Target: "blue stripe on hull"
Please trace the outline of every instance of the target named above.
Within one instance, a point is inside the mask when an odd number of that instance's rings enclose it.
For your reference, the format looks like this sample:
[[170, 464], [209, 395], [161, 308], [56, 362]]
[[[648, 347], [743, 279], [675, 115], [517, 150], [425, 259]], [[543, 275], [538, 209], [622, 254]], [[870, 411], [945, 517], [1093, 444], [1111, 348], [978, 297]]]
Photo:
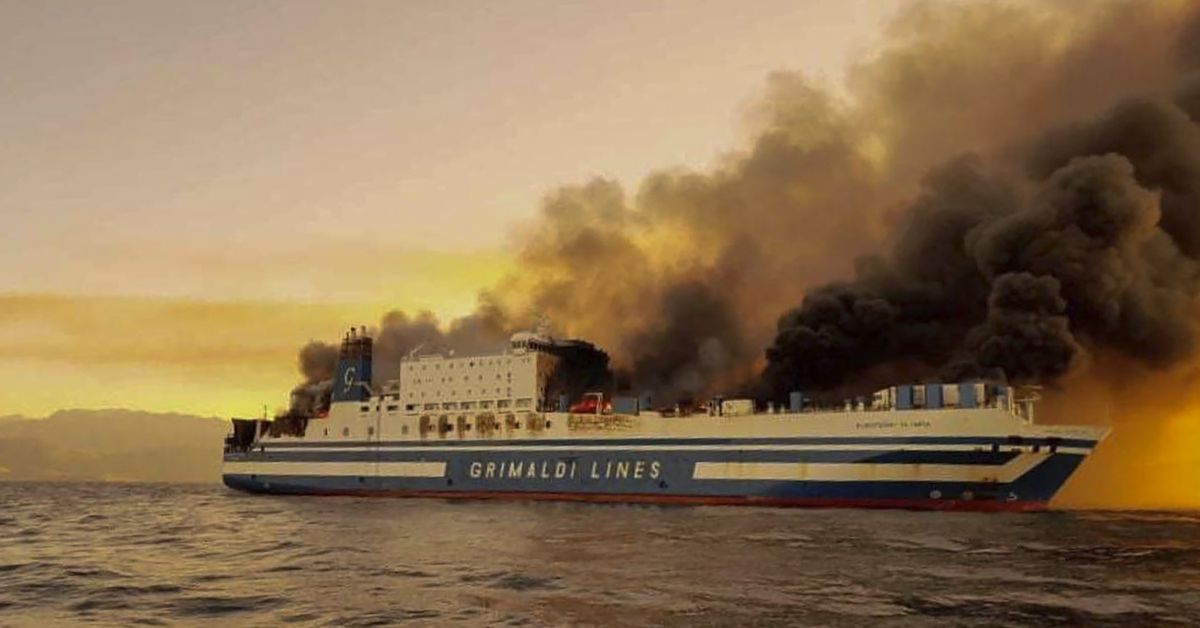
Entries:
[[[692, 478], [697, 461], [759, 462], [880, 462], [874, 458], [885, 455], [889, 464], [932, 462], [965, 466], [1003, 464], [1014, 455], [1007, 452], [849, 452], [843, 451], [769, 452], [746, 451], [564, 452], [428, 452], [389, 452], [386, 458], [368, 458], [364, 460], [446, 462], [446, 476], [433, 478], [416, 477], [225, 474], [225, 483], [232, 488], [254, 492], [314, 494], [349, 493], [483, 497], [495, 495], [572, 499], [602, 497], [609, 501], [682, 501], [732, 503], [736, 500], [827, 504], [884, 503], [899, 507], [930, 507], [929, 502], [969, 502], [981, 506], [1015, 503], [1044, 504], [1056, 493], [1083, 460], [1083, 455], [1055, 453], [1012, 482], [880, 481], [793, 481]], [[279, 461], [275, 454], [227, 455], [226, 461]], [[625, 477], [617, 477], [614, 470], [620, 461], [627, 463]], [[334, 451], [309, 461], [335, 462]], [[631, 477], [637, 461], [642, 461], [640, 477]], [[521, 464], [519, 477], [512, 477], [515, 462]]]
[[1098, 442], [1094, 440], [1080, 439], [993, 437], [915, 436], [911, 437], [867, 436], [839, 437], [773, 437], [751, 438], [630, 438], [564, 439], [540, 438], [502, 439], [471, 439], [448, 436], [442, 437], [432, 436], [423, 440], [383, 441], [285, 441], [269, 443], [268, 448], [273, 450], [342, 447], [428, 447], [432, 448], [494, 446], [519, 447], [572, 446], [606, 446], [610, 447], [660, 445], [866, 445], [904, 444], [946, 445], [1011, 445], [1015, 439], [1026, 445], [1037, 444], [1047, 446], [1053, 442], [1062, 447], [1076, 447], [1093, 448]]
[[1018, 454], [1011, 451], [882, 451], [874, 450], [742, 451], [737, 450], [709, 451], [667, 450], [645, 451], [612, 451], [598, 456], [594, 451], [500, 452], [479, 452], [483, 457], [475, 456], [476, 452], [436, 450], [424, 451], [376, 451], [365, 448], [359, 451], [321, 452], [312, 451], [264, 452], [251, 452], [226, 456], [226, 461], [321, 462], [356, 462], [453, 461], [464, 458], [502, 461], [596, 459], [606, 460], [635, 459], [639, 457], [660, 459], [685, 457], [690, 462], [713, 461], [798, 462], [817, 462], [832, 463], [841, 462], [878, 463], [998, 465], [1007, 462]]

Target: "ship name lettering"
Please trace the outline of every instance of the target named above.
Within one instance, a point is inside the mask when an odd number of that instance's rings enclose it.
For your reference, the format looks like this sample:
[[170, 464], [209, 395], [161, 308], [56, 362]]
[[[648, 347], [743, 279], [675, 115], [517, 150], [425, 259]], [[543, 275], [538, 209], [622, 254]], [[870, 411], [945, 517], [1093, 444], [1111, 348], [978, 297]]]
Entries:
[[[528, 460], [514, 460], [512, 461], [472, 461], [467, 468], [469, 477], [475, 479], [527, 479], [531, 480], [570, 479], [581, 478], [576, 460], [544, 460], [540, 461]], [[659, 460], [643, 459], [610, 460], [593, 461], [589, 464], [586, 472], [591, 480], [659, 479], [662, 472], [662, 465]]]
[[657, 460], [639, 460], [632, 461], [617, 461], [614, 466], [613, 461], [608, 460], [602, 465], [598, 462], [593, 461], [590, 466], [589, 478], [594, 480], [605, 479], [658, 479], [661, 474], [661, 462]]

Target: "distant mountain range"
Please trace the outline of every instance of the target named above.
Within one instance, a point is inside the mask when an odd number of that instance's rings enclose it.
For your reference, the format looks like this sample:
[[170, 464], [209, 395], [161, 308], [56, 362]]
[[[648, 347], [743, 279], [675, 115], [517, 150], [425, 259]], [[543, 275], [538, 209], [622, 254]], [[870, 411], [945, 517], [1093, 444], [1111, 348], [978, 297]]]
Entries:
[[219, 482], [223, 439], [229, 428], [229, 422], [219, 419], [169, 413], [155, 413], [125, 410], [62, 410], [42, 419], [31, 419], [20, 416], [0, 416], [0, 481], [122, 481]]

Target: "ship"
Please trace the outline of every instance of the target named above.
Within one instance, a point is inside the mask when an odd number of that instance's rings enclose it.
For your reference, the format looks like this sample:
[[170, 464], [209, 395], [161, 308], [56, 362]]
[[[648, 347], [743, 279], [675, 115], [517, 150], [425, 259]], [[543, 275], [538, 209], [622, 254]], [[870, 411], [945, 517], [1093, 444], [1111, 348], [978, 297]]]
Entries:
[[587, 341], [555, 339], [542, 332], [518, 332], [492, 354], [474, 355], [414, 351], [400, 360], [398, 377], [377, 387], [372, 385], [373, 340], [365, 328], [352, 330], [342, 338], [334, 377], [316, 390], [293, 392], [292, 409], [273, 419], [235, 419], [224, 446], [222, 479], [229, 488], [260, 494], [343, 495], [473, 499], [503, 499], [660, 504], [844, 507], [987, 511], [1032, 511], [1044, 508], [1108, 433], [1105, 426], [1044, 425], [1033, 422], [1038, 392], [991, 381], [897, 384], [829, 408], [796, 391], [776, 406], [749, 399], [717, 397], [698, 404], [656, 407], [649, 396], [587, 390], [594, 383], [586, 364], [607, 365], [607, 356]]

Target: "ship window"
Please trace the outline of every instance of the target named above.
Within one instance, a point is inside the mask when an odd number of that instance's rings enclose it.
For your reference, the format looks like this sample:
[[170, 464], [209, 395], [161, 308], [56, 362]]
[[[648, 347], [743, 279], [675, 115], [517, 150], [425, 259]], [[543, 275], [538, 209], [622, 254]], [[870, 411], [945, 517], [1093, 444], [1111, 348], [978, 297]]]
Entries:
[[373, 436], [374, 434], [374, 428], [373, 426], [369, 426], [367, 430], [368, 437], [369, 436]]
[[365, 406], [360, 406], [360, 410], [361, 412], [365, 412], [369, 411], [369, 406], [363, 405]]
[[415, 411], [417, 408], [417, 404], [413, 404], [409, 403], [411, 404], [406, 404], [406, 411], [411, 412]]
[[398, 410], [399, 406], [397, 405], [388, 405], [386, 409], [390, 412]]

